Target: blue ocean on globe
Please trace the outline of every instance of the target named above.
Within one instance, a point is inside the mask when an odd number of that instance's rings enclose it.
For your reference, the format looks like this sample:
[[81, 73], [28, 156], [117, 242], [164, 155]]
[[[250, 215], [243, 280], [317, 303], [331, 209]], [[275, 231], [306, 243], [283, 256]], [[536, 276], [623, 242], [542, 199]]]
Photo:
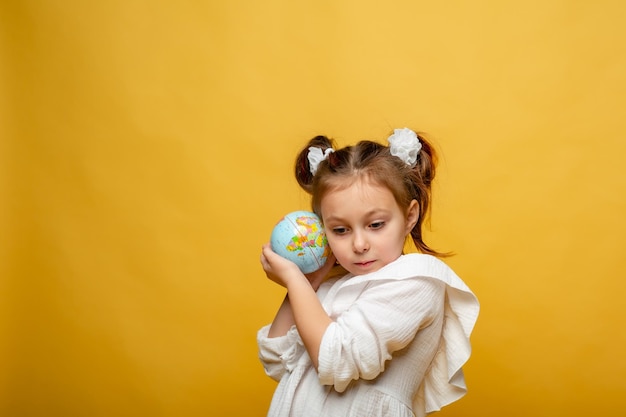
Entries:
[[307, 211], [295, 211], [284, 216], [273, 229], [270, 240], [271, 248], [278, 254], [296, 263], [302, 272], [306, 274], [317, 270], [324, 265], [330, 252], [325, 232], [320, 219], [315, 213]]

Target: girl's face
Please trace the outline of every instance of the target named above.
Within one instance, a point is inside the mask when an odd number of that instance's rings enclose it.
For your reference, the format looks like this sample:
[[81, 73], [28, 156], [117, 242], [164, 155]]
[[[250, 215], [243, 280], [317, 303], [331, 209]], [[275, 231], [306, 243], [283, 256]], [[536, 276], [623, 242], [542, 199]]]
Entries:
[[376, 271], [399, 257], [402, 253], [406, 237], [416, 223], [419, 215], [417, 201], [413, 200], [408, 210], [404, 211], [397, 204], [390, 190], [364, 179], [353, 182], [349, 187], [329, 191], [321, 200], [321, 212], [329, 244], [340, 265], [354, 275], [361, 275]]

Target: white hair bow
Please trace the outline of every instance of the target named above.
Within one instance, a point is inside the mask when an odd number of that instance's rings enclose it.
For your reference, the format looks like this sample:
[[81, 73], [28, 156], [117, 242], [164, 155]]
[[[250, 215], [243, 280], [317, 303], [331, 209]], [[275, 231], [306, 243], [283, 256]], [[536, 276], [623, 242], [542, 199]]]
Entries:
[[319, 164], [326, 159], [330, 153], [335, 151], [331, 148], [326, 148], [323, 152], [321, 148], [315, 147], [309, 147], [308, 150], [309, 151], [307, 156], [308, 158], [310, 169], [311, 174], [314, 175], [317, 171]]
[[411, 167], [415, 166], [418, 154], [422, 147], [422, 145], [419, 140], [416, 133], [410, 129], [406, 128], [401, 129], [395, 129], [393, 134], [388, 139], [391, 154], [399, 158]]

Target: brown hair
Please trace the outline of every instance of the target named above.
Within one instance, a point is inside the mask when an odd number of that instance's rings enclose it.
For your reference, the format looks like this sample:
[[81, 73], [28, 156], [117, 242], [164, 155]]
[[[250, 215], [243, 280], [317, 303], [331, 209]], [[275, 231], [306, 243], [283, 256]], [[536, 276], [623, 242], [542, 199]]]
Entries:
[[353, 146], [347, 146], [330, 153], [327, 158], [319, 164], [315, 175], [311, 174], [308, 158], [309, 147], [316, 147], [322, 149], [335, 148], [333, 140], [323, 136], [316, 136], [303, 148], [296, 159], [295, 176], [300, 186], [312, 196], [312, 210], [322, 218], [320, 206], [323, 196], [329, 191], [342, 186], [348, 181], [365, 177], [390, 190], [402, 211], [407, 210], [413, 198], [418, 202], [419, 212], [418, 220], [411, 232], [412, 239], [419, 252], [445, 257], [449, 253], [441, 253], [431, 248], [424, 242], [422, 232], [423, 222], [429, 210], [431, 198], [431, 183], [434, 177], [437, 158], [433, 148], [422, 135], [417, 135], [422, 145], [414, 168], [392, 155], [388, 147], [372, 141], [361, 141]]

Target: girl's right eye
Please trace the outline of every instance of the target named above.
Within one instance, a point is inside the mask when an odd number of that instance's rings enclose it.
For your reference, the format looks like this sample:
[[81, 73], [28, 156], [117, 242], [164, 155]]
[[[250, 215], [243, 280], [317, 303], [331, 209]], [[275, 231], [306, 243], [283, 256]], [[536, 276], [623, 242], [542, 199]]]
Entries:
[[343, 227], [336, 227], [332, 229], [333, 233], [339, 235], [345, 234], [347, 232], [347, 228]]

